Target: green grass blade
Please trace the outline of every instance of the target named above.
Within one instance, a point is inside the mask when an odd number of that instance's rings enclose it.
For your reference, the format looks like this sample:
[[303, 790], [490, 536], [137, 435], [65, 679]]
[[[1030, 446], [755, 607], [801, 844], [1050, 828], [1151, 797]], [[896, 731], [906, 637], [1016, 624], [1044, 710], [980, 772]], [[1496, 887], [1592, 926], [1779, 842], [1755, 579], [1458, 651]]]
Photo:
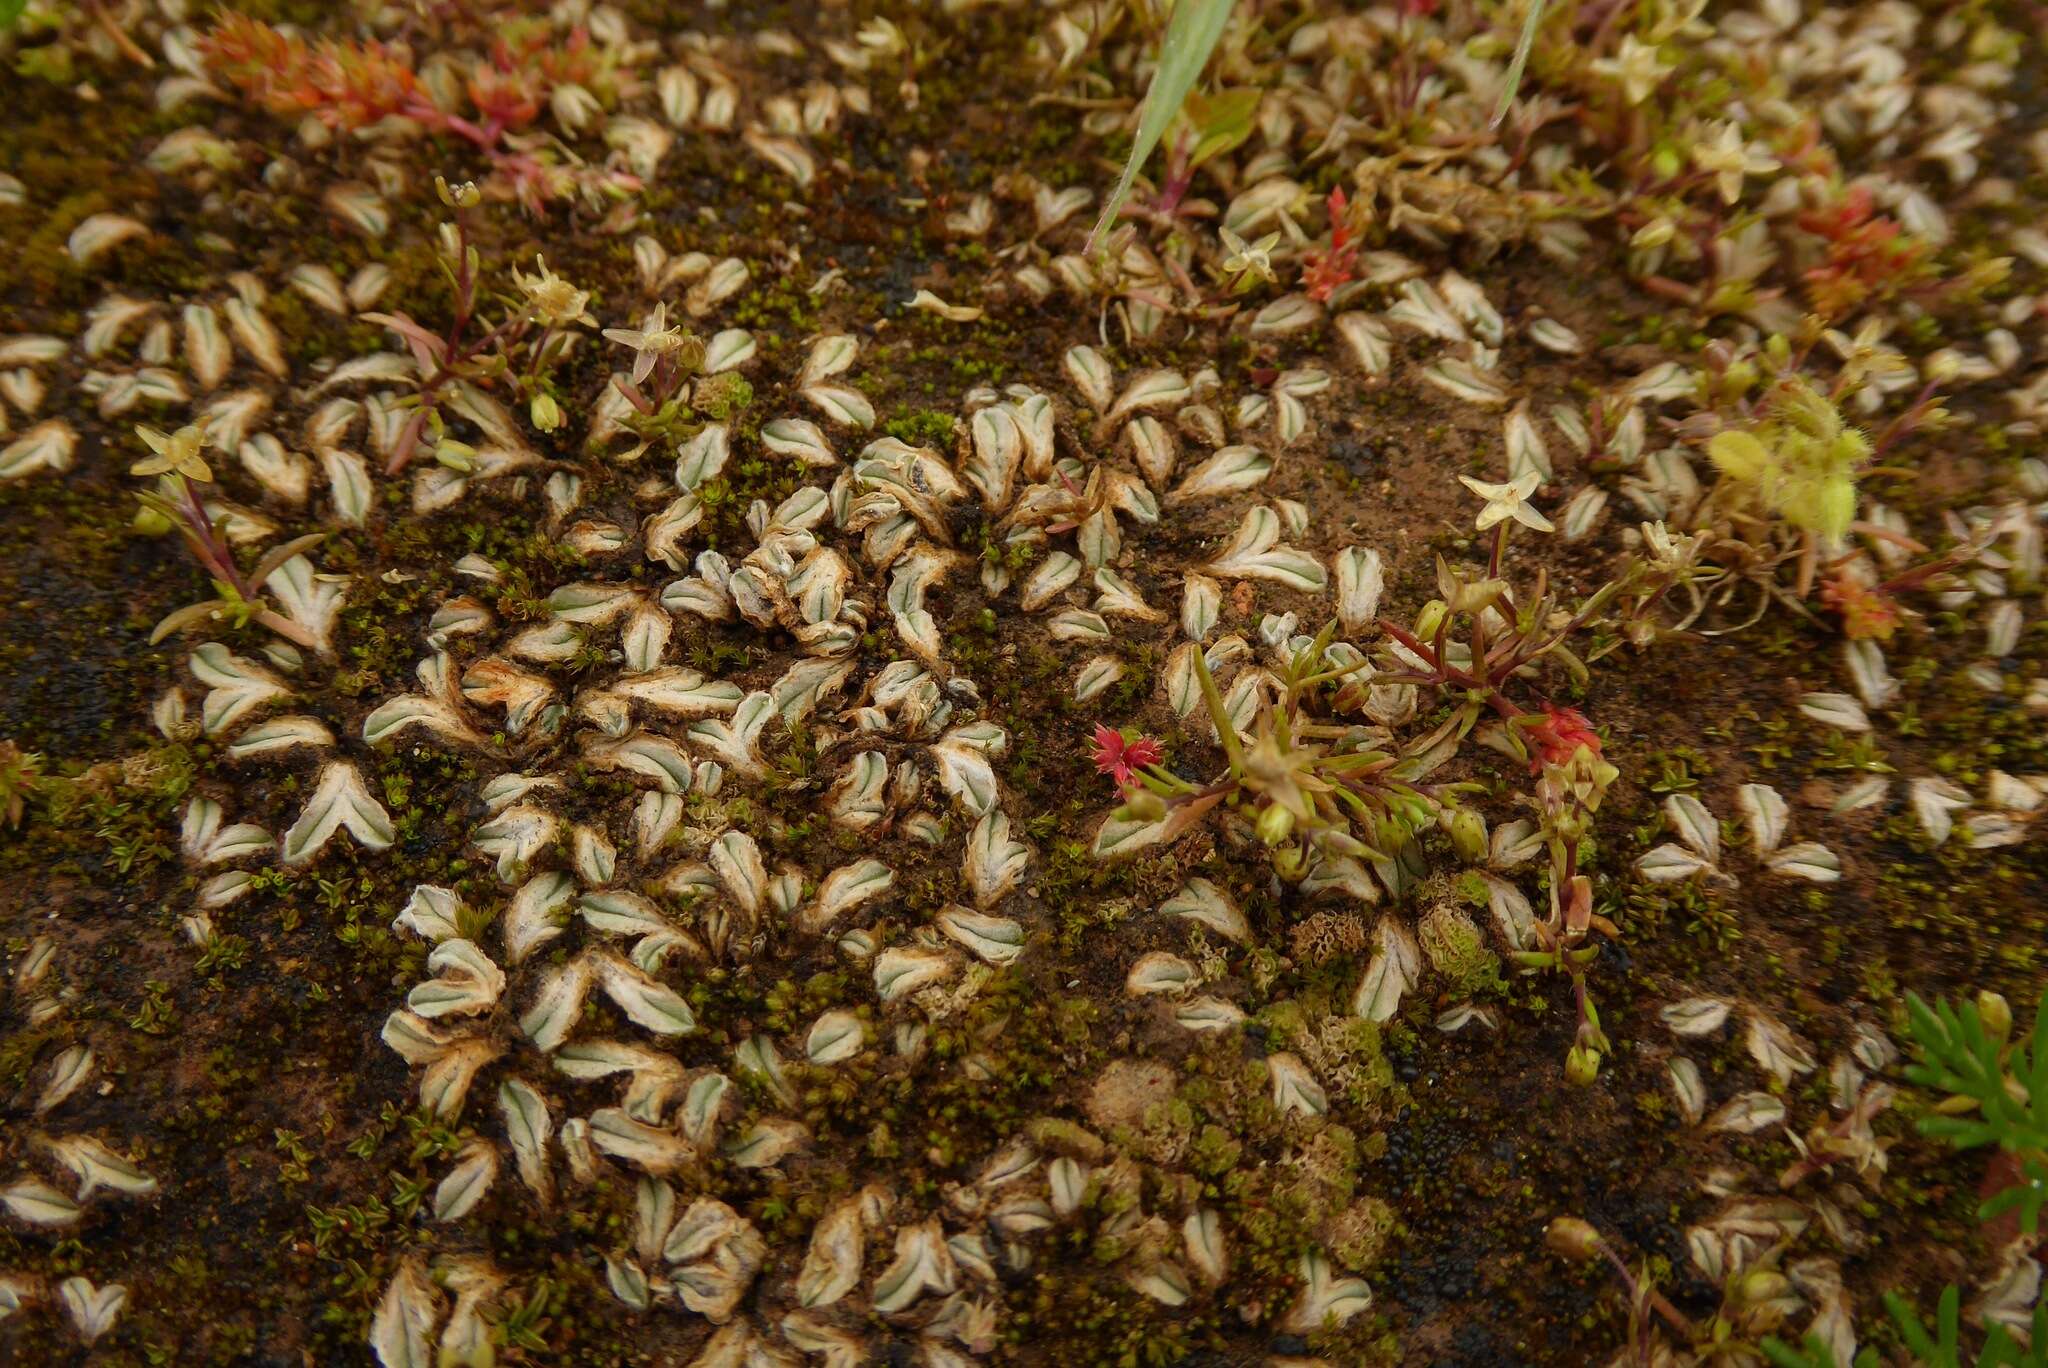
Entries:
[[1120, 177], [1090, 235], [1085, 251], [1089, 254], [1115, 221], [1139, 172], [1157, 146], [1169, 124], [1201, 74], [1227, 23], [1233, 0], [1178, 0], [1163, 36], [1158, 64], [1149, 86], [1133, 146]]
[[1548, 0], [1529, 0], [1529, 9], [1524, 21], [1500, 97], [1492, 116], [1489, 126], [1498, 128], [1504, 120], [1518, 91]]

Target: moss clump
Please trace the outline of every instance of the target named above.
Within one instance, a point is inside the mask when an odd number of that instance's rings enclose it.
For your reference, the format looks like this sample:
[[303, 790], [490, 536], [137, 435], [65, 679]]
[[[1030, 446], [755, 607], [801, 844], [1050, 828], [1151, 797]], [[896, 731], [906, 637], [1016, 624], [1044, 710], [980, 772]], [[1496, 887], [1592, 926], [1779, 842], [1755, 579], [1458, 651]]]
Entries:
[[1304, 1029], [1295, 1040], [1310, 1067], [1347, 1101], [1363, 1108], [1382, 1110], [1396, 1091], [1392, 1062], [1386, 1056], [1381, 1028], [1367, 1019], [1342, 1012], [1334, 1012], [1318, 1018], [1312, 1030]]
[[912, 410], [902, 412], [884, 422], [882, 426], [885, 433], [912, 446], [928, 446], [943, 450], [950, 448], [953, 438], [955, 420], [951, 414], [935, 410]]
[[1365, 925], [1356, 915], [1346, 912], [1318, 911], [1292, 927], [1291, 938], [1295, 957], [1306, 964], [1319, 966], [1338, 958], [1360, 953], [1366, 945]]
[[726, 372], [698, 380], [693, 391], [693, 403], [697, 409], [721, 421], [727, 421], [750, 406], [754, 398], [754, 389], [750, 382], [735, 372]]
[[1422, 916], [1416, 932], [1421, 948], [1434, 969], [1447, 980], [1451, 993], [1463, 999], [1501, 987], [1499, 957], [1488, 947], [1483, 933], [1463, 910], [1450, 903], [1441, 903]]
[[1356, 1272], [1368, 1272], [1379, 1263], [1398, 1225], [1394, 1210], [1389, 1204], [1377, 1198], [1368, 1196], [1355, 1201], [1325, 1222], [1319, 1233], [1333, 1257], [1345, 1267]]

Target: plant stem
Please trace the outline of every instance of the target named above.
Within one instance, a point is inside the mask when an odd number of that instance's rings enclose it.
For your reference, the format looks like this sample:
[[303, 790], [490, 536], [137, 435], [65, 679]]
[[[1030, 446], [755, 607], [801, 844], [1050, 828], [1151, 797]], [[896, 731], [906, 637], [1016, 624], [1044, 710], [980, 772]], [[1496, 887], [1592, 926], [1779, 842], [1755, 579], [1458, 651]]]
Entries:
[[1241, 745], [1219, 690], [1207, 665], [1206, 658], [1200, 644], [1194, 645], [1194, 666], [1206, 706], [1233, 775], [1241, 774], [1243, 765]]

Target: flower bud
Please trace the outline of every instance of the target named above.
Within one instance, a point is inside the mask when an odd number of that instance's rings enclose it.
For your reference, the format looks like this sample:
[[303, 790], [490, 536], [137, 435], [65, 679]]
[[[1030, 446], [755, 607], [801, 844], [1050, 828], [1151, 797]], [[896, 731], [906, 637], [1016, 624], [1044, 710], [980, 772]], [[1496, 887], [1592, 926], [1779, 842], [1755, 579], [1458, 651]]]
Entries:
[[1166, 802], [1159, 795], [1142, 786], [1134, 786], [1126, 795], [1124, 809], [1135, 820], [1149, 822], [1163, 819], [1167, 812]]
[[2011, 1009], [2006, 999], [2000, 994], [1988, 991], [1979, 991], [1976, 1000], [1976, 1007], [1981, 1021], [1988, 1036], [2002, 1043], [2010, 1035], [2013, 1019]]
[[1557, 1217], [1546, 1227], [1545, 1240], [1551, 1251], [1569, 1259], [1585, 1261], [1598, 1257], [1602, 1242], [1598, 1230], [1588, 1222], [1576, 1217]]
[[1433, 599], [1425, 604], [1416, 619], [1414, 634], [1417, 638], [1426, 642], [1431, 640], [1441, 627], [1448, 611], [1447, 605], [1441, 600]]
[[444, 439], [436, 445], [434, 453], [438, 463], [461, 474], [472, 474], [476, 468], [476, 450], [468, 444], [452, 439]]
[[1275, 803], [1267, 806], [1260, 814], [1255, 827], [1260, 840], [1269, 846], [1277, 846], [1286, 840], [1292, 832], [1295, 824], [1295, 816], [1293, 812], [1281, 804]]
[[481, 193], [473, 181], [465, 181], [451, 187], [442, 176], [436, 175], [435, 182], [437, 195], [444, 204], [452, 208], [472, 208], [481, 203]]
[[1743, 1299], [1752, 1304], [1760, 1304], [1772, 1301], [1787, 1295], [1792, 1289], [1789, 1279], [1770, 1269], [1754, 1269], [1745, 1275], [1740, 1286], [1740, 1292]]
[[1454, 610], [1460, 613], [1477, 614], [1494, 605], [1505, 591], [1507, 587], [1506, 581], [1499, 579], [1483, 579], [1459, 585], [1456, 594], [1450, 599]]
[[1454, 849], [1461, 860], [1468, 864], [1482, 864], [1488, 855], [1488, 838], [1487, 825], [1482, 814], [1471, 808], [1459, 808], [1450, 814], [1447, 825]]
[[551, 394], [543, 392], [534, 396], [530, 403], [529, 414], [533, 426], [542, 432], [551, 433], [563, 425], [563, 416], [559, 404]]
[[1630, 241], [1630, 247], [1638, 249], [1647, 249], [1664, 246], [1672, 240], [1676, 233], [1675, 225], [1668, 217], [1660, 216], [1636, 231]]
[[1590, 1086], [1597, 1078], [1601, 1062], [1600, 1052], [1585, 1045], [1575, 1045], [1568, 1052], [1565, 1067], [1565, 1075], [1568, 1082], [1580, 1087]]
[[171, 530], [173, 523], [158, 510], [148, 507], [138, 508], [132, 525], [135, 531], [144, 536], [159, 536]]

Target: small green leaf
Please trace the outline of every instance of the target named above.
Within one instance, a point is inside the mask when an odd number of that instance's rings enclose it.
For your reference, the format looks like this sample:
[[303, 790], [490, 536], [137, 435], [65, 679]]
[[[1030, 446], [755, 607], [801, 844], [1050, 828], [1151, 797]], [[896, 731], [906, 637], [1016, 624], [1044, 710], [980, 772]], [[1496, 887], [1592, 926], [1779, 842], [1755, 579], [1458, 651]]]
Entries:
[[1249, 139], [1262, 93], [1258, 88], [1233, 88], [1208, 95], [1192, 90], [1185, 98], [1180, 109], [1181, 121], [1193, 131], [1196, 142], [1187, 159], [1187, 170], [1191, 171], [1213, 157], [1232, 151]]

